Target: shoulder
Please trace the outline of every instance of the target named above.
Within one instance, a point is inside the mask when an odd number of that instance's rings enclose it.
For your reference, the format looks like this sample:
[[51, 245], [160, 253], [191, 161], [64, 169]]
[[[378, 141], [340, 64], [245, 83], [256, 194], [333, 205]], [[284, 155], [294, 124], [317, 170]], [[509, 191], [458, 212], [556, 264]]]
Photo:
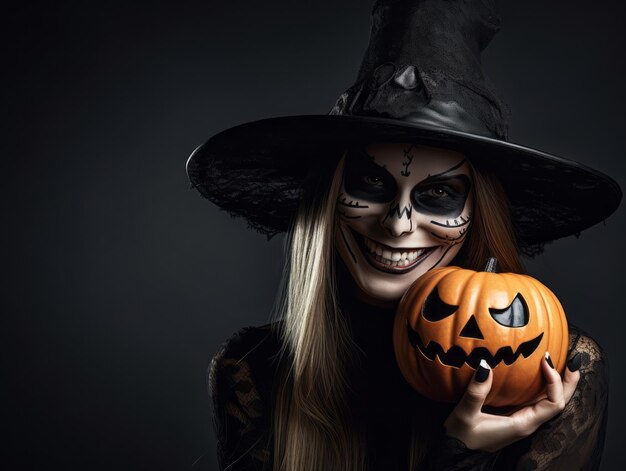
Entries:
[[580, 354], [580, 379], [574, 396], [567, 407], [587, 410], [588, 412], [597, 414], [603, 409], [608, 401], [609, 383], [609, 366], [607, 356], [605, 351], [596, 340], [580, 328], [570, 324], [568, 361]]
[[255, 351], [262, 350], [266, 350], [274, 346], [278, 349], [276, 330], [274, 324], [268, 324], [258, 327], [252, 326], [243, 328], [234, 333], [222, 343], [213, 359], [214, 361], [224, 357], [236, 358], [240, 361], [251, 354], [258, 355]]
[[266, 391], [271, 387], [271, 382], [277, 368], [278, 357], [280, 349], [280, 344], [276, 330], [271, 323], [260, 327], [245, 327], [236, 332], [221, 345], [211, 361], [208, 372], [208, 380], [209, 392], [215, 401], [216, 395], [233, 394], [239, 392], [247, 392], [251, 389], [255, 389], [258, 395], [267, 397]]
[[580, 370], [582, 374], [590, 370], [601, 371], [608, 374], [608, 361], [606, 353], [597, 341], [582, 329], [570, 323], [569, 328], [569, 341], [568, 360], [579, 354], [581, 358], [581, 366]]
[[247, 327], [236, 332], [221, 345], [211, 362], [208, 377], [208, 387], [213, 407], [213, 421], [216, 433], [218, 455], [222, 470], [238, 463], [232, 469], [265, 469], [271, 458], [271, 448], [269, 431], [271, 427], [272, 396], [278, 365], [280, 345], [275, 324], [259, 327]]

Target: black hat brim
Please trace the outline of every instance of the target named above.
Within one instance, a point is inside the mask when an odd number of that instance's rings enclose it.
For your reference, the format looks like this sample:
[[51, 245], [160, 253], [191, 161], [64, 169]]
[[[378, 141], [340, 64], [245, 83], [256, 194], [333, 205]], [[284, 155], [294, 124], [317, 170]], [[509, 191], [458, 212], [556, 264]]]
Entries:
[[509, 199], [513, 224], [520, 246], [524, 249], [580, 232], [605, 219], [617, 209], [622, 197], [621, 188], [612, 178], [581, 164], [530, 148], [487, 137], [393, 119], [362, 116], [304, 115], [264, 119], [240, 125], [220, 132], [194, 151], [188, 160], [187, 171], [192, 184], [204, 196], [231, 214], [246, 218], [252, 227], [270, 236], [288, 229], [302, 195], [304, 183], [312, 169], [338, 159], [351, 146], [376, 142], [410, 142], [429, 146], [449, 148], [464, 153], [475, 166], [495, 173], [500, 179]]

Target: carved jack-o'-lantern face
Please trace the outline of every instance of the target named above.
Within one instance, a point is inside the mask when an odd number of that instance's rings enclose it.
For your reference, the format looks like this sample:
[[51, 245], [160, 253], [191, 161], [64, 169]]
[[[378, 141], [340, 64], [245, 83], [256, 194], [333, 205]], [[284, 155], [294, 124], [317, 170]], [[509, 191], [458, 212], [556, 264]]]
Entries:
[[406, 379], [420, 393], [432, 399], [452, 402], [460, 398], [482, 358], [493, 369], [493, 386], [485, 403], [496, 406], [522, 404], [536, 397], [545, 386], [540, 367], [542, 357], [548, 350], [556, 367], [561, 372], [566, 362], [568, 335], [567, 324], [563, 310], [556, 296], [545, 286], [529, 276], [506, 273], [477, 272], [456, 267], [446, 267], [426, 273], [407, 291], [398, 309], [394, 327], [394, 345], [399, 366]]

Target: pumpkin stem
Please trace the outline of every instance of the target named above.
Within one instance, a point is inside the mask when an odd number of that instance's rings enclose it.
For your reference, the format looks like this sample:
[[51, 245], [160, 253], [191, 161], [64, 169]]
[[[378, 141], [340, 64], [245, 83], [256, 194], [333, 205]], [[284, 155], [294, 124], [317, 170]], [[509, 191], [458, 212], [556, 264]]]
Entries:
[[490, 257], [487, 262], [485, 267], [484, 272], [490, 272], [495, 273], [497, 269], [497, 258], [495, 257]]

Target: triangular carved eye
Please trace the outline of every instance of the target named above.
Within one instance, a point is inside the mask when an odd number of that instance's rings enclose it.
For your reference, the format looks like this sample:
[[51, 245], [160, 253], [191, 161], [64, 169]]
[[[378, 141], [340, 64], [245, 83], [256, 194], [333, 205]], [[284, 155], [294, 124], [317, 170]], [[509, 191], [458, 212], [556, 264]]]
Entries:
[[426, 320], [433, 321], [439, 321], [453, 314], [458, 308], [458, 306], [449, 305], [441, 300], [436, 286], [426, 299], [422, 308], [422, 314]]
[[529, 320], [529, 314], [527, 305], [522, 295], [518, 293], [511, 304], [511, 305], [503, 309], [489, 308], [489, 311], [494, 320], [505, 327], [521, 327], [526, 325]]

